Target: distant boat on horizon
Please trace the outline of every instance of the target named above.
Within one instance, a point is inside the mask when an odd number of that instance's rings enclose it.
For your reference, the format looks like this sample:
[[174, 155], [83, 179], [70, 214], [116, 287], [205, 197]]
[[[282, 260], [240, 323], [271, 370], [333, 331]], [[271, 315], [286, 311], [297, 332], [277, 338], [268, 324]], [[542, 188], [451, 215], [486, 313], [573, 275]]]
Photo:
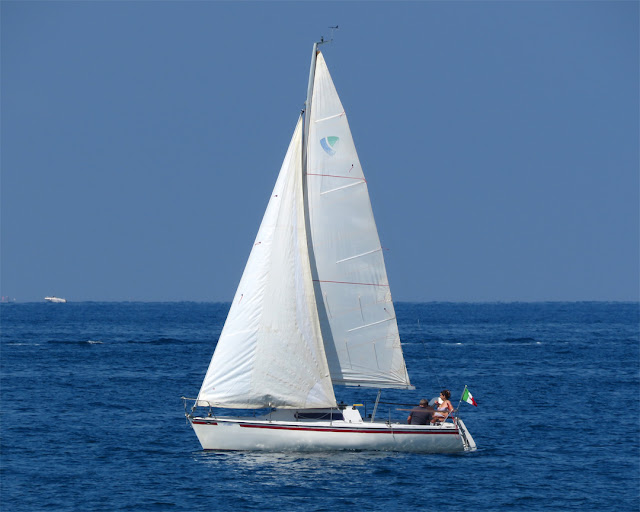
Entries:
[[66, 303], [67, 301], [66, 299], [53, 296], [48, 296], [43, 299], [47, 302], [56, 303]]

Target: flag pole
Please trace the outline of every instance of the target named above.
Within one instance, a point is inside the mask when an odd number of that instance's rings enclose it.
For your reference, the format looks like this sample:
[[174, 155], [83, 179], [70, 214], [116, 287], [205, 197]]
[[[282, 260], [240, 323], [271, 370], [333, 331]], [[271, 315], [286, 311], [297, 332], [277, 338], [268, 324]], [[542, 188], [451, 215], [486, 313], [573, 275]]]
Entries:
[[462, 400], [463, 395], [464, 397], [464, 393], [467, 388], [467, 385], [465, 385], [465, 387], [461, 396], [458, 406], [457, 411], [458, 409], [458, 418], [459, 416], [459, 410]]

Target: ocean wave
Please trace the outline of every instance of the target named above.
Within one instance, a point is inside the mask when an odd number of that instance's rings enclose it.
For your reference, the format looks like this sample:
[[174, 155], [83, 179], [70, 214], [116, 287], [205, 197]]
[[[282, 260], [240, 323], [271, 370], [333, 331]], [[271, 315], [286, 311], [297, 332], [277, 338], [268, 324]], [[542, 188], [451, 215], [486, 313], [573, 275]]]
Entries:
[[67, 345], [87, 345], [102, 344], [102, 341], [94, 340], [50, 340], [46, 343], [52, 344]]
[[156, 338], [158, 339], [144, 340], [129, 340], [128, 343], [136, 343], [154, 345], [164, 345], [181, 344], [188, 343], [183, 340], [175, 338]]

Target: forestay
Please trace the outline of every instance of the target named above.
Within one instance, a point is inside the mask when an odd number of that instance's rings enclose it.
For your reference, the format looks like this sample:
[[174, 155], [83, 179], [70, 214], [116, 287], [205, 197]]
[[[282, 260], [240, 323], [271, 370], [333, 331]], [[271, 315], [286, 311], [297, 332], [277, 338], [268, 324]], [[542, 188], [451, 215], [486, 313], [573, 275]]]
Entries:
[[379, 387], [411, 387], [405, 365], [381, 247], [371, 207], [367, 186], [354, 144], [345, 113], [322, 55], [318, 51], [316, 64], [309, 127], [307, 173], [306, 179], [313, 276], [321, 326], [333, 384], [357, 385]]
[[302, 188], [302, 124], [299, 120], [297, 125], [222, 332], [198, 397], [199, 404], [241, 408], [279, 407], [284, 408], [318, 408], [335, 406], [336, 402], [324, 351], [312, 284], [306, 233]]

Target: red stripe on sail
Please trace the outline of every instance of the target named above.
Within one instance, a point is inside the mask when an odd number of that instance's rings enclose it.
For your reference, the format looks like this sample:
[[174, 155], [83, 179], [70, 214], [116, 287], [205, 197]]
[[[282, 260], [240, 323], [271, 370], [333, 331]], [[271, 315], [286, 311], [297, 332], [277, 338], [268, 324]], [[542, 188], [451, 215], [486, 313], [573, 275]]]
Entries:
[[348, 282], [335, 281], [323, 280], [317, 280], [315, 279], [312, 281], [317, 282], [327, 283], [342, 284], [356, 285], [369, 286], [374, 286], [389, 287], [389, 284], [370, 283]]

